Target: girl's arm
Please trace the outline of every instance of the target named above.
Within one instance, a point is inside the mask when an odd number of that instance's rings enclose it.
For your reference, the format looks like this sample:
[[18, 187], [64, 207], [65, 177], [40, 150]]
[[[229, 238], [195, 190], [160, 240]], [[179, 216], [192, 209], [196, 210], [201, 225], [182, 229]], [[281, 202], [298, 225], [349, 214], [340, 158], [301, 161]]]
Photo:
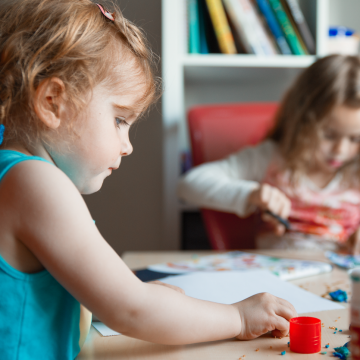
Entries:
[[140, 282], [99, 233], [81, 196], [71, 181], [56, 166], [36, 161], [26, 161], [15, 166], [3, 179], [0, 188], [0, 213], [6, 213], [7, 219], [11, 233], [25, 245], [54, 277], [81, 303], [111, 328], [126, 335], [149, 341], [166, 344], [182, 344], [223, 339], [238, 336], [242, 338], [252, 338], [270, 330], [279, 329], [283, 335], [288, 331], [288, 319], [297, 315], [292, 306], [285, 301], [269, 295], [257, 295], [235, 305], [224, 305], [193, 299], [166, 287]]
[[179, 197], [198, 206], [222, 211], [231, 212], [243, 217], [247, 216], [257, 208], [249, 203], [248, 199], [251, 193], [255, 190], [259, 188], [259, 184], [262, 180], [275, 151], [275, 143], [267, 141], [255, 147], [246, 148], [222, 160], [203, 164], [189, 171], [181, 180], [179, 184], [178, 191]]

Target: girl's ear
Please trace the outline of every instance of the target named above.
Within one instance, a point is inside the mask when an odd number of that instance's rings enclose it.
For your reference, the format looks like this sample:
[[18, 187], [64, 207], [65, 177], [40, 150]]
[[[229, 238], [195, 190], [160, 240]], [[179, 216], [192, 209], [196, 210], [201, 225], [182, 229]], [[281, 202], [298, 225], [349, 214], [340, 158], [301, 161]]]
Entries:
[[60, 126], [61, 120], [61, 114], [64, 109], [65, 103], [65, 86], [62, 80], [58, 78], [50, 78], [52, 79], [47, 79], [40, 83], [35, 93], [34, 102], [34, 108], [35, 112], [38, 117], [48, 128], [52, 129], [56, 129]]

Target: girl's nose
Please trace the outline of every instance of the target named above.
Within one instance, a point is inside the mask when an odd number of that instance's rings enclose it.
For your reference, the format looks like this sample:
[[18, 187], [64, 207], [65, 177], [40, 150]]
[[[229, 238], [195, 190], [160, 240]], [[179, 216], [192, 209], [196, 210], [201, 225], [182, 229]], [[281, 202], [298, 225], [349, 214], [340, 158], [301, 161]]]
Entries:
[[126, 156], [130, 155], [133, 151], [133, 147], [130, 141], [129, 136], [126, 136], [123, 140], [121, 146], [121, 156]]
[[334, 149], [334, 153], [337, 155], [341, 155], [346, 153], [348, 149], [348, 144], [349, 146], [348, 139], [346, 138], [340, 138], [335, 144]]

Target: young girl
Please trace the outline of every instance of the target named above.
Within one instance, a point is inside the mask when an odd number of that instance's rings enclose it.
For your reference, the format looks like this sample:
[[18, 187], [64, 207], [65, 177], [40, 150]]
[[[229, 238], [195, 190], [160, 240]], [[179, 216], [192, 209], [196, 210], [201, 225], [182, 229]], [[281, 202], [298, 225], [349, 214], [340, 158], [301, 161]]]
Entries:
[[124, 18], [118, 10], [111, 14], [102, 6], [87, 0], [11, 0], [0, 6], [0, 121], [4, 132], [0, 155], [0, 345], [1, 359], [75, 359], [89, 329], [91, 317], [89, 310], [112, 329], [132, 337], [165, 344], [183, 344], [229, 338], [251, 339], [273, 329], [278, 336], [288, 333], [288, 320], [297, 314], [288, 302], [268, 294], [259, 294], [233, 305], [224, 305], [193, 299], [169, 287], [144, 283], [137, 279], [99, 233], [81, 196], [98, 191], [106, 177], [119, 167], [122, 157], [132, 153], [128, 129], [156, 98], [158, 86], [152, 70], [152, 56], [139, 29]]
[[[360, 142], [360, 61], [358, 57], [333, 55], [319, 60], [301, 74], [286, 94], [277, 113], [275, 126], [272, 132], [265, 141], [256, 146], [243, 149], [223, 160], [202, 165], [190, 171], [182, 180], [179, 186], [179, 193], [182, 198], [203, 207], [234, 213], [244, 218], [258, 209], [264, 212], [263, 219], [267, 224], [260, 227], [256, 241], [258, 248], [281, 248], [336, 249], [345, 245], [357, 253], [359, 244], [360, 206], [360, 164], [359, 160]], [[285, 227], [264, 211], [268, 211], [290, 221], [290, 231], [285, 232]]]

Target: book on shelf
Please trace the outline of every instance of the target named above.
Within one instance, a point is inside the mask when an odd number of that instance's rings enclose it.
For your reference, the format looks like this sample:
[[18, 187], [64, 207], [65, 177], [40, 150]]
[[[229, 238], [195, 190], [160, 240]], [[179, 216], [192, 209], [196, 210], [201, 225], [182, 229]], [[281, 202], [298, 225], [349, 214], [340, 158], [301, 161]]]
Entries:
[[287, 14], [280, 0], [268, 0], [282, 29], [285, 35], [290, 47], [292, 51], [295, 55], [307, 55], [309, 51], [303, 47]]
[[199, 20], [200, 41], [200, 53], [203, 54], [209, 54], [209, 48], [207, 43], [206, 34], [206, 26], [204, 16], [204, 11], [203, 7], [205, 4], [200, 2], [199, 0], [196, 0], [198, 8]]
[[215, 31], [206, 1], [207, 0], [196, 0], [198, 1], [199, 13], [200, 18], [203, 23], [204, 35], [204, 39], [205, 39], [209, 54], [210, 53], [221, 53], [221, 52]]
[[190, 54], [196, 54], [200, 53], [200, 26], [199, 11], [198, 7], [197, 0], [187, 0], [188, 28], [189, 51]]
[[256, 0], [257, 4], [267, 23], [270, 30], [273, 35], [280, 50], [282, 54], [287, 55], [292, 55], [292, 52], [281, 28], [269, 3], [269, 0]]
[[307, 49], [310, 54], [316, 54], [316, 47], [314, 38], [309, 28], [308, 24], [302, 11], [299, 5], [298, 0], [281, 0], [285, 9], [287, 10], [290, 15], [290, 19], [293, 23], [298, 31], [300, 39], [303, 41], [304, 45]]
[[225, 11], [221, 0], [206, 0], [207, 5], [209, 13], [221, 52], [225, 54], [236, 54], [237, 51], [234, 40], [229, 23], [227, 19]]
[[309, 54], [309, 52], [305, 44], [297, 26], [296, 23], [295, 23], [290, 10], [287, 4], [286, 0], [280, 0], [286, 14], [291, 24], [300, 43], [302, 47], [307, 55]]
[[200, 54], [219, 53], [230, 54], [243, 53], [263, 56], [280, 54], [289, 55], [300, 55], [315, 54], [316, 50], [314, 38], [311, 33], [307, 22], [297, 0], [185, 0], [187, 7], [188, 53], [193, 54]]
[[268, 35], [262, 22], [250, 0], [224, 0], [225, 8], [241, 41], [242, 44], [247, 53], [259, 55], [276, 55], [278, 52]]

